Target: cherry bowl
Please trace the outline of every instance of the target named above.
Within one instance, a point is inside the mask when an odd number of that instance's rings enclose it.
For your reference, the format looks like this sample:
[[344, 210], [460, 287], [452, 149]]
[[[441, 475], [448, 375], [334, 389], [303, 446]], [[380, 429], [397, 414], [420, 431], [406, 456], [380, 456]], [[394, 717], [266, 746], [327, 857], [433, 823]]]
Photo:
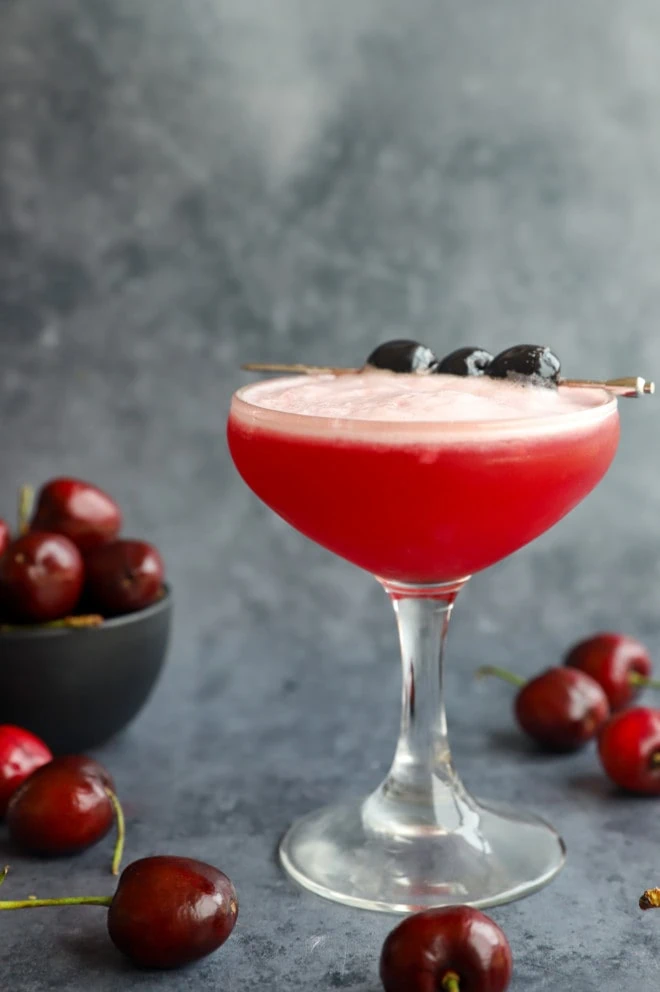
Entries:
[[156, 603], [140, 611], [106, 620], [100, 627], [77, 630], [50, 628], [28, 628], [0, 632], [0, 724], [9, 723], [24, 727], [43, 739], [55, 754], [79, 752], [98, 746], [113, 737], [130, 723], [144, 706], [157, 682], [166, 658], [170, 632], [172, 611], [172, 592], [166, 588], [165, 595]]

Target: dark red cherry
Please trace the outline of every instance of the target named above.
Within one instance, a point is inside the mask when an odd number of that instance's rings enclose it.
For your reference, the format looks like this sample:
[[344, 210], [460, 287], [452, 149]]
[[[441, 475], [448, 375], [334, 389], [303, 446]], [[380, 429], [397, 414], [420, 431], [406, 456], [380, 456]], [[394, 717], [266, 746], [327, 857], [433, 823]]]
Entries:
[[385, 992], [505, 992], [510, 982], [512, 971], [512, 956], [507, 937], [495, 922], [477, 909], [465, 906], [451, 906], [426, 911], [407, 917], [386, 938], [381, 954], [380, 974]]
[[550, 668], [528, 681], [503, 669], [487, 666], [479, 670], [479, 676], [494, 675], [520, 687], [515, 699], [514, 709], [516, 718], [520, 726], [529, 736], [546, 749], [559, 752], [575, 751], [594, 737], [607, 720], [610, 712], [607, 697], [600, 685], [589, 675], [576, 669], [565, 667]]
[[238, 912], [238, 900], [233, 884], [225, 874], [212, 866], [192, 859], [169, 856], [156, 856], [137, 861], [127, 867], [123, 873], [108, 912], [108, 930], [113, 943], [135, 963], [148, 968], [176, 968], [208, 955], [220, 947], [229, 937], [234, 927]]
[[225, 874], [213, 866], [188, 858], [169, 856], [155, 856], [133, 862], [122, 873], [114, 897], [88, 896], [46, 900], [32, 898], [0, 901], [0, 910], [34, 909], [46, 906], [91, 905], [108, 907], [107, 928], [114, 945], [136, 964], [142, 968], [170, 969], [187, 965], [212, 953], [224, 944], [232, 932], [238, 915], [238, 899], [232, 882]]
[[7, 809], [7, 823], [12, 840], [22, 849], [29, 853], [45, 856], [67, 855], [79, 852], [96, 843], [108, 833], [113, 823], [115, 810], [103, 780], [87, 759], [76, 756], [57, 757], [35, 771], [13, 794]]
[[52, 753], [45, 743], [31, 732], [19, 727], [5, 724], [0, 726], [0, 819], [4, 816], [10, 799], [24, 781], [38, 768], [52, 760]]
[[124, 614], [145, 608], [155, 602], [162, 594], [165, 573], [163, 561], [157, 549], [147, 542], [132, 540], [119, 540], [93, 550], [86, 558], [87, 586], [92, 600], [103, 611], [113, 614]]
[[82, 592], [84, 577], [83, 560], [76, 546], [66, 537], [60, 534], [34, 531], [19, 537], [11, 543], [0, 561], [0, 596], [4, 609], [11, 618], [25, 622], [40, 623], [59, 619], [73, 612]]
[[636, 639], [623, 634], [611, 633], [599, 633], [576, 644], [565, 657], [565, 665], [584, 671], [597, 681], [605, 691], [612, 711], [621, 709], [633, 700], [645, 686], [658, 687], [658, 683], [650, 681], [652, 662], [647, 648]]
[[122, 518], [118, 505], [110, 496], [95, 486], [80, 480], [68, 478], [58, 478], [50, 481], [39, 491], [36, 509], [31, 522], [31, 530], [56, 532], [67, 536], [84, 554], [93, 548], [116, 538], [121, 528]]

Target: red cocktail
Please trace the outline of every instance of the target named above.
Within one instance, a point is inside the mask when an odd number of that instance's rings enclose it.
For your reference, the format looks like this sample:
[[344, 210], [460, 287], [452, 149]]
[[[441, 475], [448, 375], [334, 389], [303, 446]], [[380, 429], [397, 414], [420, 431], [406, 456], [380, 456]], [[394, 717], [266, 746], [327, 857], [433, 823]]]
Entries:
[[469, 576], [510, 554], [555, 524], [595, 487], [613, 460], [620, 432], [616, 400], [604, 390], [557, 388], [479, 377], [364, 372], [346, 375], [273, 380], [240, 389], [233, 399], [228, 428], [231, 455], [246, 483], [267, 505], [307, 537], [375, 575], [389, 593], [398, 617], [404, 674], [402, 727], [393, 765], [384, 783], [367, 800], [343, 802], [312, 813], [292, 826], [279, 848], [284, 866], [301, 884], [328, 898], [367, 908], [405, 912], [429, 906], [457, 903], [485, 906], [514, 899], [547, 883], [563, 865], [564, 846], [552, 828], [537, 818], [503, 807], [479, 803], [464, 788], [453, 767], [448, 745], [438, 660], [455, 597]]

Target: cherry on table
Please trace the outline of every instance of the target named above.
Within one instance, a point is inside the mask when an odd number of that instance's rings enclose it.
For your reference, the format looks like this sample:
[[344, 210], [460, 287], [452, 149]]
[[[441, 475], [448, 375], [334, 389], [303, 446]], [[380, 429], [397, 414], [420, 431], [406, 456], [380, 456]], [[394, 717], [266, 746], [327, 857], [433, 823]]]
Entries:
[[52, 760], [53, 756], [49, 748], [40, 738], [23, 728], [12, 725], [0, 725], [0, 818], [4, 817], [10, 798], [24, 781], [38, 768]]
[[35, 531], [20, 536], [10, 544], [0, 561], [0, 598], [12, 619], [35, 623], [49, 622], [64, 617], [73, 612], [82, 592], [84, 577], [83, 559], [77, 547], [66, 537], [61, 534]]
[[639, 707], [616, 713], [606, 724], [599, 735], [598, 746], [599, 755], [604, 771], [616, 785], [630, 792], [656, 795], [660, 795], [660, 709]]
[[0, 901], [0, 910], [28, 909], [70, 905], [96, 905], [108, 907], [107, 924], [109, 935], [115, 946], [136, 964], [144, 968], [167, 969], [180, 967], [207, 956], [222, 946], [231, 934], [238, 916], [238, 898], [231, 880], [217, 868], [194, 859], [172, 856], [153, 856], [133, 862], [122, 873], [114, 897], [67, 897], [60, 899], [33, 899]]
[[164, 564], [159, 552], [152, 544], [142, 541], [124, 539], [112, 542], [96, 549], [87, 556], [85, 560], [88, 592], [91, 598], [103, 611], [114, 614], [124, 614], [145, 608], [158, 600], [162, 593], [165, 574]]
[[490, 918], [478, 910], [465, 906], [450, 906], [426, 911], [407, 917], [386, 938], [380, 958], [380, 974], [385, 992], [503, 992], [508, 987], [512, 972], [512, 957], [508, 940], [499, 926]]
[[522, 729], [541, 746], [551, 751], [564, 752], [576, 750], [595, 736], [608, 718], [610, 712], [607, 697], [601, 686], [590, 676], [577, 669], [565, 667], [550, 668], [528, 681], [506, 670], [492, 666], [483, 666], [477, 673], [477, 677], [496, 676], [520, 688], [514, 703], [515, 716]]
[[48, 531], [62, 534], [69, 538], [84, 554], [93, 548], [115, 539], [121, 530], [122, 516], [118, 505], [107, 493], [92, 484], [72, 478], [56, 478], [44, 485], [38, 495], [37, 504], [31, 523], [31, 530]]
[[78, 853], [97, 843], [109, 832], [116, 817], [118, 833], [112, 869], [117, 875], [124, 845], [124, 819], [111, 777], [99, 763], [84, 756], [61, 756], [54, 759], [34, 772], [14, 793], [7, 808], [7, 824], [11, 838], [17, 846], [28, 853], [43, 856], [60, 856]]
[[660, 683], [651, 680], [652, 662], [647, 648], [635, 638], [622, 634], [602, 631], [574, 645], [566, 655], [564, 664], [585, 672], [600, 683], [606, 694], [612, 711], [619, 710], [632, 701], [644, 687], [660, 688]]

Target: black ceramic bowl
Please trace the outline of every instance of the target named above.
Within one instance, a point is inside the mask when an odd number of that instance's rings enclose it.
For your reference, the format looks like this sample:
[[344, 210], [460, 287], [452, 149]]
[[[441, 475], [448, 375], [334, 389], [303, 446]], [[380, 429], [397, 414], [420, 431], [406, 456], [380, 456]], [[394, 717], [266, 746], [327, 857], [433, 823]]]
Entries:
[[85, 630], [47, 629], [27, 629], [0, 633], [0, 724], [11, 723], [28, 729], [42, 738], [56, 754], [78, 752], [100, 745], [123, 729], [143, 707], [156, 683], [166, 657], [172, 610], [172, 598], [169, 589], [161, 600], [144, 610], [105, 621], [101, 627]]

